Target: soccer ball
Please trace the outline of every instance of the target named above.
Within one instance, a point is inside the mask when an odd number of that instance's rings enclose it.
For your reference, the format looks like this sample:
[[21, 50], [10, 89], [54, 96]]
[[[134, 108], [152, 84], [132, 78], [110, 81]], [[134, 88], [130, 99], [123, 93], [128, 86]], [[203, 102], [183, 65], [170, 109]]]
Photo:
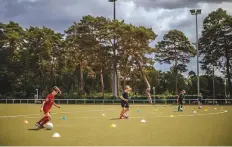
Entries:
[[53, 128], [53, 124], [50, 122], [47, 123], [43, 126], [49, 130], [51, 130]]
[[125, 114], [124, 117], [127, 118], [130, 116], [127, 114]]

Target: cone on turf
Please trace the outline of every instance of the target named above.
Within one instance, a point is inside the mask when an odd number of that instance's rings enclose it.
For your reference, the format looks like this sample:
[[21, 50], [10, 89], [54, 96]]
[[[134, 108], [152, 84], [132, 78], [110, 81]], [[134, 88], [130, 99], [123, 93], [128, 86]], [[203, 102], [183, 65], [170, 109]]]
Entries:
[[139, 122], [145, 123], [147, 121], [143, 119]]
[[209, 110], [205, 109], [206, 112]]
[[59, 133], [54, 133], [52, 137], [57, 138], [61, 137]]
[[102, 114], [102, 116], [105, 116], [105, 114]]
[[111, 124], [110, 128], [111, 127], [112, 128], [116, 128], [116, 125], [115, 124]]
[[172, 115], [170, 115], [170, 117], [175, 117]]
[[23, 121], [25, 122], [23, 123], [28, 124], [28, 121], [26, 120]]
[[217, 108], [215, 108], [213, 109], [217, 110]]
[[194, 109], [193, 113], [196, 114], [197, 113]]
[[64, 115], [62, 118], [62, 120], [66, 120], [67, 119]]

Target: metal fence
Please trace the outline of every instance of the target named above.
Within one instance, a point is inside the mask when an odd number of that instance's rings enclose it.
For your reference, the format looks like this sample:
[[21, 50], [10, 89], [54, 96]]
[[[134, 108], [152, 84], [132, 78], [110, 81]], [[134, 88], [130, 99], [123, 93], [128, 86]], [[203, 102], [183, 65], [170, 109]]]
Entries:
[[[60, 104], [118, 104], [120, 103], [120, 99], [57, 99], [56, 98], [55, 103]], [[3, 104], [40, 104], [42, 103], [43, 99], [36, 100], [34, 99], [0, 99], [0, 103]], [[232, 103], [232, 99], [204, 99], [203, 102], [203, 104], [216, 104], [231, 105]], [[156, 104], [176, 104], [176, 99], [153, 99], [153, 103]], [[141, 100], [129, 99], [129, 103], [132, 104], [147, 104], [150, 102], [147, 100]], [[186, 104], [197, 104], [197, 99], [185, 99], [183, 103]]]

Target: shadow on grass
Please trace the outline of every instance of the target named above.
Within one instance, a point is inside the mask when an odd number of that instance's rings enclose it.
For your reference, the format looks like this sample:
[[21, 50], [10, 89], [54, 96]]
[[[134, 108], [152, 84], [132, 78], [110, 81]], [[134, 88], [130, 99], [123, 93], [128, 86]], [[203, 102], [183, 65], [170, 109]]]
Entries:
[[31, 131], [37, 131], [42, 129], [39, 128], [32, 128], [27, 130]]
[[44, 130], [48, 130], [49, 132], [49, 129], [43, 128], [31, 128], [27, 130], [32, 131]]
[[171, 112], [184, 112], [182, 111], [174, 110]]
[[112, 118], [109, 120], [120, 120], [120, 118]]

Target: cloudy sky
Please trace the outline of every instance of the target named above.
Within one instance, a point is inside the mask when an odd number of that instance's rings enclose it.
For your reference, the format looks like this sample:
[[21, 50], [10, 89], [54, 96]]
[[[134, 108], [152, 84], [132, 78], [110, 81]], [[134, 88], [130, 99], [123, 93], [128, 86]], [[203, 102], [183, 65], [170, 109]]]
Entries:
[[[232, 0], [117, 0], [116, 5], [116, 15], [117, 19], [124, 20], [128, 23], [131, 23], [135, 25], [141, 25], [149, 27], [152, 27], [158, 36], [157, 41], [161, 40], [164, 34], [173, 29], [177, 29], [184, 32], [191, 42], [195, 42], [195, 17], [190, 14], [189, 10], [193, 8], [202, 8], [202, 14], [198, 16], [199, 28], [199, 36], [202, 26], [202, 21], [210, 12], [215, 10], [220, 7], [226, 10], [230, 14], [232, 15]], [[71, 26], [73, 21], [77, 21], [81, 19], [81, 17], [86, 15], [101, 16], [113, 18], [113, 3], [109, 3], [108, 0], [0, 0], [0, 22], [6, 23], [12, 20], [18, 22], [21, 26], [26, 27], [33, 25], [34, 26], [45, 26], [54, 29], [59, 32], [61, 32]], [[196, 71], [196, 59], [192, 59], [192, 60], [188, 67], [191, 70]], [[156, 64], [155, 67], [163, 71], [169, 70], [169, 66]], [[150, 45], [156, 44], [154, 43]]]

